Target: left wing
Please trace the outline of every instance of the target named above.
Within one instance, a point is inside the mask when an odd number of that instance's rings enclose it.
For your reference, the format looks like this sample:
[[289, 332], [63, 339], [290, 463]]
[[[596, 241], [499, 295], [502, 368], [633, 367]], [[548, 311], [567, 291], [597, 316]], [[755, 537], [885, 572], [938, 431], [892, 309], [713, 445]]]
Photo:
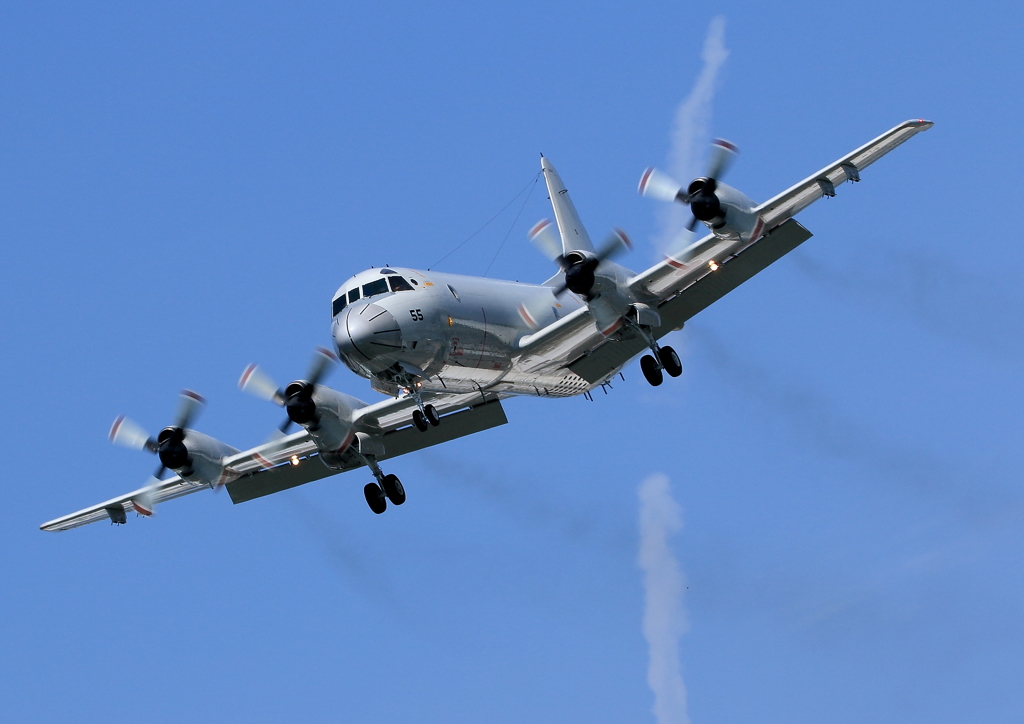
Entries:
[[[752, 212], [759, 215], [763, 229], [767, 232], [779, 226], [819, 199], [828, 196], [835, 196], [837, 188], [847, 181], [860, 182], [860, 172], [916, 134], [932, 127], [933, 122], [921, 120], [908, 120], [860, 147], [755, 208]], [[717, 266], [723, 265], [734, 255], [748, 246], [747, 242], [718, 238], [713, 234], [709, 234], [692, 245], [678, 258], [668, 258], [630, 280], [630, 287], [638, 297], [651, 296], [662, 300], [691, 284], [710, 271], [709, 263], [713, 261]]]

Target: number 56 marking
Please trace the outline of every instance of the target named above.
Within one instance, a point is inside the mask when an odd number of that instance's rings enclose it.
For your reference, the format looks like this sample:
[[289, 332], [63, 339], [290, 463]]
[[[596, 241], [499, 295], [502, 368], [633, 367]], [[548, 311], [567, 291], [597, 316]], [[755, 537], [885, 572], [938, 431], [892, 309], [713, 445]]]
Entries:
[[424, 321], [424, 316], [421, 309], [415, 309], [413, 310], [409, 310], [411, 316], [414, 321]]

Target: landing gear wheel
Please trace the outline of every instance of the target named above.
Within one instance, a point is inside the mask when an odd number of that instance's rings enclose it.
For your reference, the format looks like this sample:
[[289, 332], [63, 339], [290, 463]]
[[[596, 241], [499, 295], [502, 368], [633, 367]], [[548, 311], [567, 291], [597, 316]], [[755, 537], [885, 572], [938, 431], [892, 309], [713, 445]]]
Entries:
[[384, 492], [377, 483], [369, 483], [364, 488], [364, 495], [371, 510], [376, 514], [380, 514], [386, 511], [387, 501]]
[[417, 409], [412, 412], [412, 420], [417, 429], [424, 433], [429, 428], [430, 424], [422, 411]]
[[431, 426], [438, 426], [440, 423], [440, 416], [432, 404], [424, 407], [425, 418]]
[[644, 355], [640, 361], [640, 366], [646, 380], [653, 386], [658, 386], [662, 384], [663, 380], [663, 376], [662, 372], [653, 356], [649, 355]]
[[383, 492], [390, 501], [395, 505], [402, 505], [406, 500], [406, 494], [403, 486], [398, 477], [392, 474], [388, 474], [383, 478], [382, 483]]
[[659, 348], [659, 358], [665, 372], [672, 377], [679, 377], [682, 373], [682, 366], [678, 355], [672, 347], [664, 346]]

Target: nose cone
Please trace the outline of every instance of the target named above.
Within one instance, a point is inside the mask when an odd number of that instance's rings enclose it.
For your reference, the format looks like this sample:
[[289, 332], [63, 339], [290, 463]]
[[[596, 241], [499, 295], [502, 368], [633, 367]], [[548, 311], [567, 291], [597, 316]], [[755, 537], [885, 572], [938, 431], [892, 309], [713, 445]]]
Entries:
[[391, 313], [376, 304], [371, 303], [361, 306], [352, 306], [344, 314], [340, 324], [335, 327], [335, 340], [339, 353], [349, 361], [375, 372], [385, 369], [394, 362], [394, 355], [402, 349], [402, 334], [397, 322]]

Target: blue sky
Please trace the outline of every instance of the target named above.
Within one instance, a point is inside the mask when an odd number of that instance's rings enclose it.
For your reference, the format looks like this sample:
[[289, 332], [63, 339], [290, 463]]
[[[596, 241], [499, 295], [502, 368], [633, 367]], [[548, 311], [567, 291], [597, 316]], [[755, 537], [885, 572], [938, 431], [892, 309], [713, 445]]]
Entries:
[[[651, 474], [665, 473], [683, 512], [683, 531], [672, 541], [687, 583], [681, 657], [692, 722], [1020, 721], [1023, 637], [1024, 501], [1019, 457], [1022, 331], [1019, 212], [1022, 11], [1005, 4], [723, 4], [696, 7], [676, 3], [504, 4], [5, 4], [0, 10], [0, 215], [4, 276], [1, 292], [5, 525], [0, 530], [0, 718], [10, 721], [652, 721], [638, 552], [638, 485]], [[622, 225], [638, 244], [625, 264], [640, 270], [653, 260], [658, 211], [634, 192], [644, 166], [665, 163], [673, 115], [699, 72], [702, 39], [714, 15], [725, 15], [728, 57], [714, 102], [714, 131], [742, 148], [728, 181], [761, 201], [906, 118], [927, 117], [937, 124], [799, 218], [816, 235], [796, 252], [709, 309], [671, 341], [683, 354], [685, 376], [652, 390], [633, 364], [606, 397], [506, 402], [509, 426], [393, 462], [410, 502], [378, 518], [365, 509], [358, 472], [239, 506], [210, 492], [164, 505], [155, 519], [44, 535], [38, 523], [141, 485], [153, 460], [106, 443], [110, 421], [126, 413], [152, 430], [168, 423], [180, 388], [199, 389], [210, 401], [196, 427], [239, 447], [262, 441], [281, 414], [234, 388], [242, 368], [256, 360], [281, 380], [301, 375], [313, 346], [329, 342], [329, 297], [348, 275], [375, 264], [431, 265], [486, 221], [537, 173], [539, 151], [555, 162], [593, 236]], [[533, 194], [515, 228], [509, 211], [437, 268], [480, 275], [511, 230], [490, 275], [540, 282], [551, 266], [524, 241], [527, 228], [550, 212], [543, 193]], [[375, 400], [366, 383], [339, 368], [328, 381], [342, 391]]]

